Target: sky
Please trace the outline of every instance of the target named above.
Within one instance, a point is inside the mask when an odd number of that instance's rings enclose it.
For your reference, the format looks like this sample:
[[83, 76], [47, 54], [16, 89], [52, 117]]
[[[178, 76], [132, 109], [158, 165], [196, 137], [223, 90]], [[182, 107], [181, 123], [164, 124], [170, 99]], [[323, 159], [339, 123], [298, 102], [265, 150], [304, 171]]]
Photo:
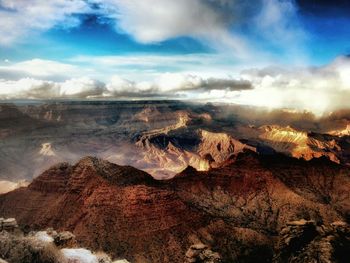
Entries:
[[233, 103], [274, 108], [283, 108], [312, 111], [319, 114], [347, 107], [350, 95], [350, 2], [345, 0], [260, 0], [248, 1], [226, 0], [51, 0], [0, 0], [0, 99], [153, 99], [157, 98]]

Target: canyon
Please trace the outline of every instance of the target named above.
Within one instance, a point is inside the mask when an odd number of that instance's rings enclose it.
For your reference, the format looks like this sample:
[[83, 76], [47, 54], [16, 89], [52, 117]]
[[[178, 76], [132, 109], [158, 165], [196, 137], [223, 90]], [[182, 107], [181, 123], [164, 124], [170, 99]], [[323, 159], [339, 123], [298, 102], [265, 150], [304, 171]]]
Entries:
[[80, 246], [93, 251], [105, 251], [112, 259], [123, 259], [137, 263], [172, 262], [311, 262], [346, 262], [350, 242], [349, 227], [350, 213], [349, 178], [350, 138], [347, 132], [350, 115], [346, 112], [333, 113], [329, 116], [315, 117], [306, 112], [298, 113], [282, 110], [271, 111], [235, 105], [194, 104], [177, 101], [82, 101], [30, 102], [17, 101], [0, 105], [0, 217], [16, 219], [22, 232], [49, 229], [72, 232]]
[[147, 172], [157, 179], [170, 179], [189, 165], [199, 170], [206, 170], [219, 165], [225, 160], [245, 148], [264, 154], [281, 153], [298, 158], [309, 160], [315, 157], [325, 156], [336, 163], [348, 164], [350, 153], [350, 136], [342, 132], [347, 126], [350, 115], [342, 112], [318, 119], [307, 113], [292, 113], [284, 111], [267, 111], [241, 106], [185, 103], [178, 101], [135, 101], [131, 102], [115, 101], [82, 101], [26, 102], [0, 103], [0, 185], [3, 185], [1, 192], [6, 192], [5, 185], [11, 185], [30, 180], [51, 166], [60, 162], [75, 162], [84, 156], [96, 156], [123, 165], [130, 165]]

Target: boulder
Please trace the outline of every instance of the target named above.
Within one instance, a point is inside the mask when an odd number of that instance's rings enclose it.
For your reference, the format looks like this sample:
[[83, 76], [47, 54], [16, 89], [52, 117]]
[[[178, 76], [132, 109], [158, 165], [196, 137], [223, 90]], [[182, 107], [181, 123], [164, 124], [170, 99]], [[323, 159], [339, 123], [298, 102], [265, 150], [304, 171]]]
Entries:
[[11, 231], [12, 231], [18, 228], [18, 226], [17, 222], [15, 218], [9, 218], [1, 220], [2, 222], [2, 230]]
[[213, 252], [208, 246], [201, 243], [199, 243], [190, 246], [185, 255], [185, 262], [188, 263], [202, 262], [203, 263], [217, 263], [221, 262], [221, 257], [217, 252]]
[[64, 231], [57, 234], [58, 235], [53, 236], [54, 240], [54, 243], [59, 247], [74, 247], [77, 245], [77, 241], [76, 240], [75, 235], [68, 231]]

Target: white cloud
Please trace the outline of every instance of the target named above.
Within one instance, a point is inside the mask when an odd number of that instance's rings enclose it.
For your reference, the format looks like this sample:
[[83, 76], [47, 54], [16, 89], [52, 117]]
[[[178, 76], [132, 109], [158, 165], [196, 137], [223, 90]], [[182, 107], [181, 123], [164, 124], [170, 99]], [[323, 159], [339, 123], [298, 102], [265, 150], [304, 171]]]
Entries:
[[245, 104], [270, 107], [275, 108], [292, 108], [304, 110], [309, 110], [317, 114], [321, 114], [326, 112], [344, 108], [349, 108], [350, 94], [350, 59], [345, 57], [340, 57], [327, 66], [315, 68], [296, 68], [287, 70], [282, 68], [270, 68], [250, 70], [242, 72], [242, 77], [250, 81], [255, 88], [251, 91], [242, 92], [236, 101]]
[[31, 59], [33, 60], [28, 60], [20, 62], [14, 63], [7, 62], [5, 66], [0, 66], [0, 77], [8, 78], [9, 76], [13, 76], [14, 78], [19, 77], [37, 77], [44, 78], [48, 77], [52, 79], [53, 78], [57, 78], [62, 77], [73, 74], [78, 72], [82, 73], [82, 70], [75, 66], [70, 64], [61, 63], [56, 61], [37, 59]]
[[104, 94], [105, 96], [146, 97], [158, 97], [175, 98], [181, 95], [183, 98], [190, 97], [194, 93], [198, 93], [207, 92], [213, 90], [240, 91], [252, 88], [248, 81], [238, 80], [227, 78], [223, 79], [215, 78], [210, 78], [206, 79], [195, 75], [191, 75], [176, 73], [166, 73], [162, 74], [152, 81], [133, 82], [123, 79], [118, 76], [114, 76], [110, 82], [106, 86], [108, 92]]
[[[248, 55], [247, 45], [243, 39], [237, 35], [234, 35], [229, 32], [227, 17], [222, 6], [224, 3], [209, 4], [211, 1], [201, 0], [179, 0], [175, 1], [171, 0], [146, 0], [142, 1], [132, 0], [95, 0], [94, 2], [99, 3], [102, 7], [106, 16], [115, 20], [115, 26], [118, 31], [123, 31], [134, 37], [138, 42], [147, 43], [159, 42], [178, 37], [185, 36], [193, 37], [206, 42], [216, 47], [221, 46], [229, 47], [235, 51], [234, 57], [244, 57]], [[236, 15], [231, 13], [231, 19]]]
[[21, 41], [34, 32], [42, 32], [50, 29], [58, 25], [62, 27], [73, 27], [79, 25], [80, 22], [78, 18], [71, 15], [76, 14], [89, 12], [89, 5], [83, 0], [52, 0], [48, 1], [36, 0], [0, 0], [0, 44], [5, 45], [9, 45], [15, 42]]
[[58, 97], [60, 94], [60, 88], [58, 84], [51, 81], [47, 81], [39, 80], [31, 78], [24, 78], [17, 81], [6, 80], [0, 79], [0, 98], [5, 99], [17, 98], [38, 99], [44, 99]]
[[[187, 0], [145, 0], [141, 1], [133, 0], [92, 0], [97, 3], [102, 7], [102, 13], [115, 21], [116, 30], [125, 32], [133, 37], [138, 41], [144, 43], [158, 42], [182, 36], [189, 36], [200, 40], [222, 52], [230, 54], [230, 56], [244, 60], [253, 59], [259, 56], [267, 60], [272, 59], [273, 55], [264, 51], [257, 39], [263, 39], [281, 50], [284, 55], [289, 56], [287, 50], [296, 48], [301, 49], [305, 38], [305, 33], [299, 20], [296, 5], [293, 0], [258, 0], [253, 3], [241, 1]], [[239, 33], [242, 25], [249, 25], [248, 35]]]
[[183, 91], [204, 90], [228, 90], [233, 91], [251, 89], [250, 82], [246, 81], [237, 80], [228, 78], [224, 79], [212, 78], [204, 79], [198, 76], [194, 75], [189, 75], [170, 73], [160, 75], [156, 80], [155, 85], [160, 91], [165, 92]]
[[[93, 77], [107, 81], [117, 71], [119, 76], [128, 79], [139, 82], [146, 81], [152, 81], [160, 75], [167, 72], [178, 73], [186, 75], [196, 75], [205, 78], [209, 78], [213, 77], [220, 78], [228, 78], [228, 76], [236, 77], [242, 68], [250, 68], [254, 65], [259, 67], [265, 65], [258, 57], [253, 64], [237, 63], [236, 59], [223, 54], [199, 54], [177, 55], [156, 55], [134, 54], [135, 55], [103, 56], [79, 56], [69, 59], [70, 63], [82, 65], [85, 67], [94, 68]], [[88, 71], [85, 72], [91, 75]]]
[[94, 80], [84, 77], [85, 78], [71, 79], [66, 81], [60, 84], [60, 97], [75, 98], [73, 97], [82, 98], [87, 98], [92, 97], [101, 96], [105, 90], [105, 84], [99, 81]]
[[[228, 75], [234, 75], [235, 72], [239, 72], [238, 65], [232, 65], [235, 63], [234, 59], [228, 58], [219, 54], [191, 54], [187, 55], [136, 55], [114, 56], [79, 56], [69, 59], [64, 62], [52, 61], [53, 60], [34, 59], [18, 62], [0, 63], [0, 78], [11, 80], [16, 80], [27, 77], [55, 81], [62, 81], [73, 78], [87, 77], [107, 82], [117, 71], [119, 76], [125, 79], [130, 79], [134, 81], [152, 81], [165, 71], [168, 72], [196, 75], [206, 78], [214, 77], [219, 78], [227, 78]], [[260, 65], [257, 61], [254, 65]], [[240, 63], [239, 67], [243, 67]]]
[[111, 15], [115, 17], [119, 22], [118, 27], [133, 35], [138, 40], [145, 43], [152, 42], [157, 42], [172, 38], [179, 36], [194, 35], [206, 35], [210, 31], [214, 31], [222, 28], [223, 21], [221, 21], [221, 17], [201, 1], [197, 0], [187, 1], [189, 0], [180, 0], [176, 1], [168, 0], [148, 0], [144, 1], [130, 0], [107, 0], [102, 3], [109, 8], [113, 8]]
[[92, 96], [101, 96], [105, 88], [103, 83], [87, 78], [73, 79], [67, 80], [63, 82], [57, 82], [41, 80], [30, 78], [24, 78], [17, 81], [4, 80], [0, 80], [0, 99], [44, 99], [67, 98], [88, 98]]
[[85, 77], [81, 78], [75, 78], [60, 82], [47, 81], [30, 78], [23, 78], [17, 81], [9, 80], [0, 80], [0, 99], [12, 99], [16, 98], [33, 99], [78, 98], [84, 99], [89, 98], [145, 98], [156, 97], [173, 98], [179, 96], [186, 96], [192, 93], [214, 90], [238, 91], [252, 88], [249, 82], [230, 78], [223, 79], [215, 78], [210, 78], [206, 79], [193, 75], [173, 74], [167, 73], [160, 76], [153, 81], [147, 81], [135, 82], [124, 79], [118, 76], [113, 76], [109, 82], [105, 83]]

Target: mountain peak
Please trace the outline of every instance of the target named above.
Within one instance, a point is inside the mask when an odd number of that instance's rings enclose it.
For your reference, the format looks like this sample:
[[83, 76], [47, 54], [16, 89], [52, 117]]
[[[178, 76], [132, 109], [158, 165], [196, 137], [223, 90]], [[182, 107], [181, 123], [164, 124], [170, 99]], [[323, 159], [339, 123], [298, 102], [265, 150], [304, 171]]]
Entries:
[[[86, 156], [76, 163], [73, 174], [79, 174], [84, 173], [87, 175], [99, 176], [113, 184], [121, 185], [144, 184], [149, 183], [153, 180], [152, 176], [145, 172], [130, 166], [121, 166], [99, 158], [90, 156]], [[87, 172], [90, 168], [94, 171]]]
[[107, 166], [111, 164], [111, 163], [106, 160], [101, 159], [97, 157], [91, 156], [86, 156], [82, 158], [75, 164], [75, 166], [79, 166], [84, 167], [90, 166], [98, 168], [98, 167], [102, 168], [103, 166]]
[[243, 149], [241, 153], [240, 151], [237, 155], [236, 160], [235, 158], [235, 163], [246, 162], [257, 162], [259, 159], [259, 154], [256, 152], [250, 149]]
[[197, 175], [198, 173], [198, 171], [192, 166], [188, 165], [185, 169], [175, 176], [174, 178], [182, 178], [193, 175]]

